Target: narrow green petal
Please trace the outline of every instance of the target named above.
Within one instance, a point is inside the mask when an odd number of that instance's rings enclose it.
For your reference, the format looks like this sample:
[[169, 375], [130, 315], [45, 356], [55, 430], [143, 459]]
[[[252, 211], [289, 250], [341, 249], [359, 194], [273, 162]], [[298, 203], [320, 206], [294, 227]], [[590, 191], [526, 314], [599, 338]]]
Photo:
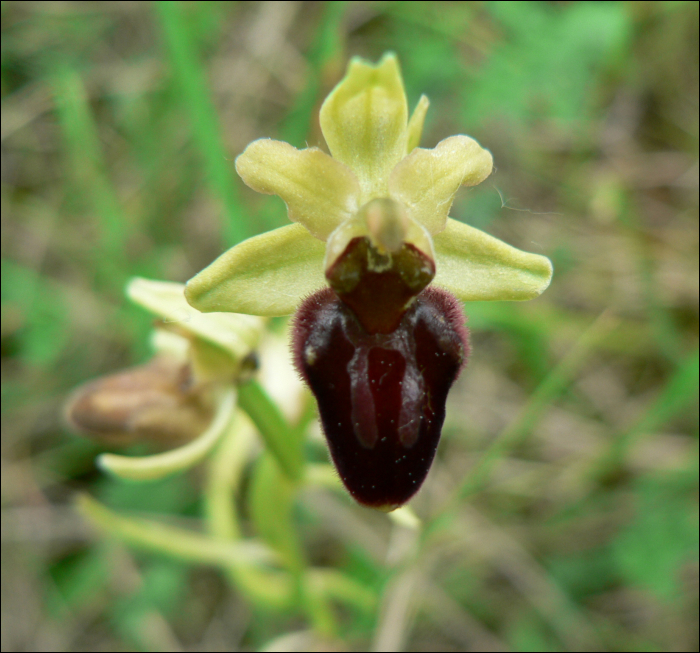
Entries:
[[105, 471], [123, 479], [146, 481], [158, 479], [189, 468], [201, 461], [215, 446], [231, 422], [236, 402], [236, 393], [234, 389], [229, 389], [221, 399], [216, 414], [209, 427], [196, 439], [181, 447], [163, 453], [140, 457], [133, 457], [107, 453], [100, 455], [97, 459], [98, 466]]
[[264, 327], [264, 322], [258, 318], [247, 315], [222, 314], [218, 315], [204, 315], [187, 303], [184, 284], [150, 280], [136, 277], [132, 279], [127, 287], [127, 294], [131, 300], [159, 316], [167, 323], [172, 323], [180, 328], [222, 348], [237, 361], [244, 359], [257, 345]]
[[187, 283], [185, 293], [188, 302], [202, 312], [232, 312], [266, 316], [291, 315], [305, 297], [326, 285], [323, 269], [325, 246], [300, 225], [293, 224], [249, 239], [230, 249]]
[[351, 60], [346, 75], [326, 99], [320, 111], [320, 123], [325, 139], [334, 158], [342, 162], [354, 171], [360, 181], [362, 189], [362, 203], [378, 196], [386, 195], [388, 177], [391, 170], [406, 154], [407, 125], [408, 113], [406, 98], [398, 62], [395, 54], [386, 54], [376, 66], [357, 58]]
[[429, 100], [426, 95], [422, 95], [419, 100], [409, 121], [408, 126], [407, 146], [406, 153], [412, 152], [415, 148], [419, 146], [421, 138], [426, 114], [429, 107]]
[[488, 177], [492, 169], [492, 157], [489, 151], [484, 149], [473, 139], [463, 135], [449, 137], [442, 141], [433, 149], [416, 148], [394, 168], [391, 174], [389, 186], [391, 196], [401, 201], [408, 207], [412, 217], [424, 226], [432, 234], [438, 233], [444, 228], [455, 194], [461, 185], [472, 186], [478, 184]]
[[350, 169], [317, 148], [298, 150], [285, 142], [268, 139], [261, 139], [251, 143], [236, 160], [236, 170], [246, 184], [257, 192], [277, 195], [283, 199], [287, 206], [289, 219], [303, 225], [316, 237], [323, 240], [341, 223], [356, 211], [360, 192], [358, 181]]
[[519, 250], [481, 231], [452, 219], [448, 219], [446, 229], [433, 237], [437, 260], [437, 273], [433, 283], [450, 291], [463, 301], [510, 300], [526, 300], [536, 298], [549, 286], [553, 272], [551, 261], [546, 257]]

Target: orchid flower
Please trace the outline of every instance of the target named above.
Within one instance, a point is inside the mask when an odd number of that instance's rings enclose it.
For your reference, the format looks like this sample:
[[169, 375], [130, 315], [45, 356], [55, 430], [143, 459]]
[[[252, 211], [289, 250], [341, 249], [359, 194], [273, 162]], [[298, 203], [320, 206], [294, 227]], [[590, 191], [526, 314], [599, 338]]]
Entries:
[[459, 186], [473, 186], [485, 180], [492, 172], [492, 155], [466, 135], [448, 137], [431, 150], [418, 147], [429, 102], [423, 95], [410, 118], [402, 79], [396, 55], [386, 54], [376, 66], [355, 57], [346, 74], [322, 105], [319, 122], [331, 155], [317, 148], [297, 149], [286, 143], [265, 138], [252, 142], [236, 160], [236, 170], [248, 186], [257, 191], [283, 198], [292, 224], [252, 238], [234, 246], [186, 284], [186, 301], [201, 312], [230, 312], [264, 316], [295, 315], [293, 353], [298, 370], [314, 392], [333, 461], [348, 491], [361, 504], [389, 511], [406, 502], [420, 488], [434, 457], [444, 419], [447, 393], [466, 362], [469, 345], [460, 301], [525, 300], [537, 297], [550, 283], [553, 268], [548, 258], [516, 249], [477, 229], [447, 217]]

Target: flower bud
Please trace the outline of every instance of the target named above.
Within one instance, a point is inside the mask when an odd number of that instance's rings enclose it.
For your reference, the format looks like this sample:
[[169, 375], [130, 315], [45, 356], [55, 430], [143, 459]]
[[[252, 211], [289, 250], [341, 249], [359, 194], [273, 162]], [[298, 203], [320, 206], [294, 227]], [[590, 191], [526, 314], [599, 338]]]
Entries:
[[213, 408], [203, 387], [195, 388], [192, 382], [191, 366], [171, 356], [160, 355], [143, 365], [91, 381], [77, 389], [69, 400], [65, 411], [66, 419], [73, 429], [108, 445], [125, 445], [143, 441], [154, 442], [162, 446], [172, 447], [195, 438], [206, 428], [213, 416]]

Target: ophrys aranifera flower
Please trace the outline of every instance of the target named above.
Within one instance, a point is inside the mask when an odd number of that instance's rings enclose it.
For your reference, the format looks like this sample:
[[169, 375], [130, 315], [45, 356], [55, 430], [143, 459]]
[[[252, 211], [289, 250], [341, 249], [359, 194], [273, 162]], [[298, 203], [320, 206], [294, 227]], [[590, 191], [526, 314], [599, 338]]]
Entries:
[[247, 240], [228, 251], [186, 285], [187, 300], [200, 311], [228, 311], [270, 316], [297, 313], [293, 348], [297, 367], [314, 392], [332, 457], [347, 489], [362, 504], [389, 510], [407, 501], [422, 484], [434, 456], [443, 424], [447, 392], [464, 364], [469, 349], [460, 300], [523, 300], [537, 297], [550, 283], [552, 268], [549, 259], [516, 249], [481, 231], [447, 217], [458, 187], [479, 184], [492, 172], [492, 155], [467, 135], [448, 137], [431, 150], [417, 147], [429, 101], [423, 95], [410, 118], [397, 58], [389, 53], [376, 66], [353, 58], [346, 75], [321, 106], [320, 122], [331, 156], [317, 148], [297, 149], [285, 143], [268, 139], [255, 140], [236, 160], [236, 169], [247, 185], [260, 192], [279, 195], [285, 202], [293, 224]]

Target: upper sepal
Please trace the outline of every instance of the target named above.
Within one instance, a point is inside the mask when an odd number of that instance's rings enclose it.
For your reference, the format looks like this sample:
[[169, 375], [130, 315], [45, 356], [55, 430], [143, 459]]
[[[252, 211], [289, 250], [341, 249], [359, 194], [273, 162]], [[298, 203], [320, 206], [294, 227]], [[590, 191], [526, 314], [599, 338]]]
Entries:
[[391, 53], [384, 56], [376, 66], [357, 58], [351, 60], [347, 74], [326, 99], [320, 111], [320, 123], [323, 134], [333, 157], [348, 166], [360, 181], [363, 203], [373, 197], [386, 196], [386, 184], [390, 171], [406, 155], [408, 110], [404, 87], [397, 58]]

